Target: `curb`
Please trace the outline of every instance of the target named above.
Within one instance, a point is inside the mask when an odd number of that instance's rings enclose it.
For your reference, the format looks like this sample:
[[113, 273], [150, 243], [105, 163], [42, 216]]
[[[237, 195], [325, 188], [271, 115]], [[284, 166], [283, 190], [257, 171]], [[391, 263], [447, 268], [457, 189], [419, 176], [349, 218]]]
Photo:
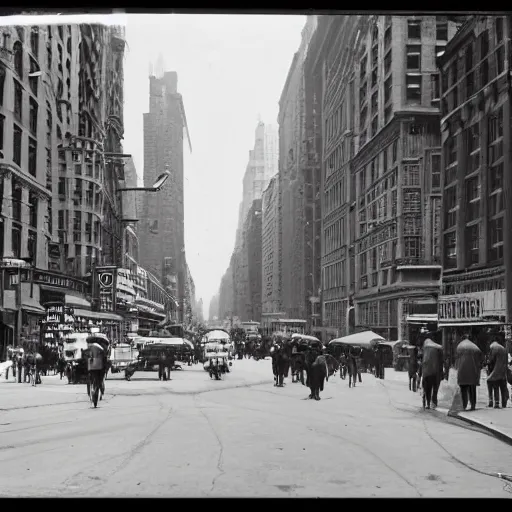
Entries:
[[478, 420], [464, 416], [454, 411], [449, 411], [448, 416], [458, 419], [465, 422], [469, 424], [480, 428], [488, 432], [502, 441], [512, 446], [512, 436], [495, 427], [493, 427], [488, 424]]

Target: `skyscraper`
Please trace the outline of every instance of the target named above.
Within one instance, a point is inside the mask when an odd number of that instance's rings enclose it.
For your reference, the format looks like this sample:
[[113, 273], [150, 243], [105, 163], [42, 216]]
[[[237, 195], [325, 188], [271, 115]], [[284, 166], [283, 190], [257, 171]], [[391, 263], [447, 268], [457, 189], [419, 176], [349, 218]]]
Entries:
[[177, 90], [177, 72], [163, 72], [163, 76], [150, 76], [150, 111], [144, 115], [144, 186], [149, 188], [166, 169], [172, 173], [158, 194], [146, 194], [143, 206], [143, 220], [140, 227], [140, 243], [144, 249], [141, 253], [141, 264], [159, 278], [169, 293], [176, 297], [179, 303], [179, 320], [183, 321], [184, 313], [183, 302], [185, 298], [185, 284], [187, 276], [184, 240], [184, 208], [183, 131], [187, 126], [183, 103], [181, 95]]

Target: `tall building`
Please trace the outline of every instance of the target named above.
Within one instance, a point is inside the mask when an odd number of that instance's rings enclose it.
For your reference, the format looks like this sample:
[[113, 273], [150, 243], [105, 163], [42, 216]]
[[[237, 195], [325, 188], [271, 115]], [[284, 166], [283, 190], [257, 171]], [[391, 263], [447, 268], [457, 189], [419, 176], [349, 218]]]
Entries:
[[248, 260], [246, 227], [249, 214], [255, 200], [261, 200], [263, 193], [272, 177], [276, 172], [278, 160], [278, 154], [276, 148], [278, 147], [276, 127], [259, 122], [256, 128], [254, 148], [249, 151], [249, 160], [243, 180], [243, 196], [239, 211], [239, 219], [234, 250], [232, 256], [229, 271], [232, 275], [233, 291], [233, 301], [231, 307], [223, 302], [223, 296], [220, 297], [221, 303], [221, 309], [232, 312], [230, 314], [245, 320], [252, 315], [252, 305], [250, 301]]
[[442, 171], [432, 175], [432, 186], [442, 191], [443, 202], [441, 219], [443, 267], [442, 289], [439, 301], [439, 326], [442, 330], [444, 349], [453, 357], [456, 346], [466, 332], [485, 352], [499, 331], [509, 339], [509, 328], [506, 324], [511, 322], [512, 286], [510, 281], [512, 260], [512, 177], [510, 173], [511, 116], [510, 103], [510, 43], [512, 36], [511, 17], [493, 16], [471, 16], [448, 44], [444, 53], [438, 60], [440, 70], [442, 129]]
[[218, 318], [219, 304], [219, 295], [214, 295], [210, 301], [209, 310], [208, 321], [212, 321], [217, 318]]
[[317, 16], [308, 16], [302, 35], [302, 39], [299, 50], [294, 56], [279, 102], [279, 206], [280, 216], [279, 220], [280, 260], [282, 264], [280, 274], [281, 304], [282, 312], [289, 318], [308, 319], [311, 327], [315, 320], [311, 315], [311, 297], [317, 297], [317, 291], [312, 288], [320, 285], [309, 280], [309, 274], [315, 275], [315, 242], [312, 238], [311, 228], [315, 225], [315, 209], [311, 206], [316, 200], [313, 172], [304, 168], [303, 147], [308, 137], [304, 118], [306, 111], [305, 104], [304, 63], [308, 50], [308, 46], [317, 23]]
[[[354, 216], [351, 195], [351, 162], [354, 150], [354, 66], [352, 49], [358, 45], [358, 36], [364, 33], [369, 17], [357, 16], [322, 16], [311, 42], [306, 62], [306, 79], [310, 86], [306, 88], [316, 97], [315, 111], [320, 113], [321, 119], [315, 123], [319, 128], [315, 134], [317, 142], [316, 154], [322, 168], [317, 172], [321, 182], [321, 204], [322, 220], [321, 243], [322, 317], [323, 332], [327, 338], [347, 335], [351, 316], [351, 296], [354, 292], [355, 259], [353, 254], [354, 226], [351, 220]], [[322, 137], [322, 125], [326, 128]]]
[[217, 297], [217, 308], [215, 311], [215, 315], [222, 320], [229, 318], [234, 314], [234, 294], [233, 271], [233, 253], [229, 267], [226, 271], [221, 280], [220, 288]]
[[262, 326], [268, 326], [274, 319], [278, 319], [281, 313], [280, 296], [280, 271], [279, 248], [279, 179], [276, 174], [270, 181], [263, 194], [262, 201], [262, 234], [261, 238], [262, 250], [262, 277], [261, 288]]
[[178, 77], [176, 72], [166, 72], [161, 76], [150, 76], [150, 106], [149, 113], [144, 114], [144, 187], [151, 187], [167, 168], [172, 174], [158, 194], [146, 194], [143, 215], [144, 223], [139, 223], [139, 236], [141, 245], [145, 248], [141, 255], [141, 263], [163, 283], [167, 291], [178, 299], [179, 307], [179, 318], [182, 323], [185, 319], [184, 303], [187, 274], [184, 238], [184, 198], [183, 139], [184, 129], [188, 131], [182, 97], [178, 90]]
[[247, 252], [247, 263], [248, 285], [249, 304], [247, 321], [261, 322], [262, 300], [261, 278], [262, 272], [262, 199], [256, 199], [253, 203], [249, 211], [246, 222], [245, 241], [245, 248]]
[[[48, 313], [45, 304], [56, 303], [77, 308], [81, 315], [75, 315], [75, 329], [93, 317], [89, 284], [86, 279], [95, 265], [116, 265], [122, 258], [122, 225], [119, 199], [114, 191], [124, 179], [121, 141], [123, 134], [123, 73], [124, 33], [121, 27], [83, 24], [53, 26], [3, 27], [0, 54], [0, 131], [2, 182], [2, 273], [11, 273], [4, 268], [33, 266], [33, 272], [22, 271], [2, 293], [3, 308], [6, 313], [3, 324], [7, 340], [16, 331], [19, 342], [22, 331], [38, 335], [41, 317]], [[117, 327], [108, 333], [119, 337], [121, 317], [107, 313], [104, 322], [117, 322]], [[20, 258], [28, 259], [29, 263], [20, 262]]]
[[[440, 117], [436, 54], [440, 53], [457, 30], [457, 24], [444, 17], [426, 16], [372, 16], [366, 29], [352, 53], [354, 58], [355, 152], [352, 162], [352, 172], [355, 182], [356, 237], [355, 242], [355, 292], [356, 324], [380, 333], [388, 339], [415, 339], [422, 325], [428, 324], [435, 329], [437, 322], [437, 302], [441, 275], [439, 214], [441, 198], [439, 184], [431, 176], [439, 176], [441, 160]], [[329, 131], [337, 131], [334, 117], [326, 126]]]

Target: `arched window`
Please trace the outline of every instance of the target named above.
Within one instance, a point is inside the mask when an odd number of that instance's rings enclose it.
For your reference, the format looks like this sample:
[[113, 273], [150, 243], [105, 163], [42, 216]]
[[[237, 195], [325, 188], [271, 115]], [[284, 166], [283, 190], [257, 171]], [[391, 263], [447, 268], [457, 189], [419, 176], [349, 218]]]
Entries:
[[21, 79], [22, 77], [23, 79], [23, 51], [22, 44], [20, 41], [16, 41], [13, 46], [14, 60], [14, 65], [15, 71]]

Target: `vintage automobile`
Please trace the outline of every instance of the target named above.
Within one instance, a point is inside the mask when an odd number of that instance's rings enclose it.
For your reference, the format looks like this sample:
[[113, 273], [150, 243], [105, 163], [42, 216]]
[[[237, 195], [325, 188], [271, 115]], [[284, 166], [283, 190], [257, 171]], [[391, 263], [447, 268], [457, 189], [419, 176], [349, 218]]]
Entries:
[[[167, 376], [171, 370], [181, 370], [182, 366], [176, 363], [180, 356], [189, 351], [193, 350], [193, 344], [189, 341], [183, 338], [167, 337], [162, 338], [137, 338], [138, 353], [136, 357], [125, 369], [125, 379], [129, 381], [136, 371], [158, 371], [159, 365], [163, 363], [167, 370]], [[169, 360], [174, 360], [174, 364], [172, 368], [168, 365]]]

